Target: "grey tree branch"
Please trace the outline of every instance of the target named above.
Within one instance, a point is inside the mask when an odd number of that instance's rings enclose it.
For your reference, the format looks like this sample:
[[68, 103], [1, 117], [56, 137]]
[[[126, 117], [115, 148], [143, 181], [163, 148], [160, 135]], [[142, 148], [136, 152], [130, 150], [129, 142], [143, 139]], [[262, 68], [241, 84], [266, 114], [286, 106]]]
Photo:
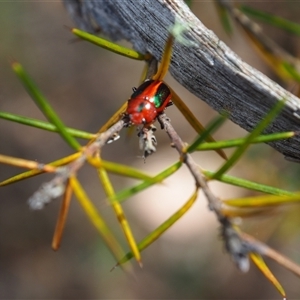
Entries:
[[[125, 39], [132, 43], [133, 47], [142, 53], [149, 52], [157, 59], [161, 57], [170, 26], [174, 24], [175, 17], [188, 26], [185, 37], [194, 42], [196, 46], [187, 46], [176, 42], [173, 49], [173, 54], [170, 71], [174, 78], [186, 88], [218, 112], [226, 111], [231, 120], [248, 131], [252, 130], [278, 100], [285, 99], [286, 103], [284, 110], [268, 128], [266, 132], [296, 131], [300, 129], [300, 99], [290, 93], [244, 62], [211, 31], [205, 27], [181, 0], [157, 0], [95, 1], [63, 0], [67, 9], [78, 26], [83, 29], [94, 32], [99, 30], [113, 40]], [[299, 145], [300, 137], [296, 137], [292, 139], [271, 143], [273, 147], [290, 159], [300, 159], [300, 149]]]

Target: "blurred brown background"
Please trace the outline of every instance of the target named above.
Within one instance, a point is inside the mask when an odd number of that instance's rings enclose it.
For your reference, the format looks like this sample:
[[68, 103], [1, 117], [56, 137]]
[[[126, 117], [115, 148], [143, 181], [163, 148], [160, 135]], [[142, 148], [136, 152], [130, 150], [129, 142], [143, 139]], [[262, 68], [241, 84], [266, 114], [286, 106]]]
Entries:
[[[115, 262], [74, 198], [61, 248], [58, 252], [51, 251], [51, 241], [60, 202], [58, 198], [41, 211], [33, 212], [28, 209], [27, 200], [51, 176], [43, 175], [0, 189], [0, 299], [40, 299], [53, 298], [82, 299], [91, 298], [120, 299], [136, 299], [141, 298], [172, 299], [262, 299], [279, 297], [275, 289], [253, 265], [250, 272], [244, 275], [237, 270], [223, 248], [218, 225], [213, 214], [208, 211], [205, 199], [202, 194], [193, 208], [173, 227], [149, 248], [142, 253], [144, 268], [140, 270], [133, 261], [137, 280], [127, 277], [121, 270], [109, 271]], [[9, 63], [11, 57], [21, 62], [67, 125], [94, 133], [130, 95], [132, 87], [138, 83], [143, 64], [111, 53], [84, 42], [74, 42], [74, 37], [64, 26], [74, 26], [60, 2], [20, 2], [0, 2], [0, 110], [40, 119], [44, 118], [12, 72]], [[124, 208], [138, 241], [165, 220], [185, 202], [193, 191], [193, 180], [183, 167], [163, 185], [153, 188], [126, 202]], [[58, 135], [12, 123], [0, 119], [0, 153], [41, 162], [49, 162], [72, 153]], [[285, 161], [282, 156], [266, 145], [258, 145], [251, 148], [248, 153], [231, 173], [252, 180], [288, 189], [298, 189], [299, 166]], [[297, 231], [299, 210], [294, 209], [292, 214], [278, 214], [245, 222], [244, 226], [252, 234], [259, 237], [300, 263], [300, 239]], [[164, 132], [158, 132], [158, 151], [144, 163], [140, 156], [137, 139], [134, 134], [129, 140], [124, 132], [120, 140], [104, 149], [104, 157], [109, 160], [126, 163], [154, 175], [177, 160], [177, 153], [169, 147], [169, 141]], [[237, 30], [231, 39], [224, 34], [211, 1], [194, 1], [192, 8], [205, 25], [211, 29], [247, 62], [276, 80]], [[103, 192], [93, 169], [86, 167], [81, 170], [79, 177], [83, 185], [126, 249], [126, 245], [115, 216], [106, 204]], [[203, 124], [207, 124], [216, 114], [205, 104], [182, 88], [168, 76], [166, 80], [186, 102]], [[255, 6], [297, 21], [300, 6], [298, 2], [287, 1], [278, 3], [255, 3]], [[299, 280], [282, 268], [271, 262], [270, 267], [284, 286], [290, 298], [300, 298]], [[184, 141], [192, 141], [195, 135], [174, 106], [166, 111]], [[295, 55], [299, 54], [299, 40], [265, 25], [268, 33]], [[194, 156], [202, 167], [214, 170], [222, 162], [215, 153], [201, 153]], [[250, 192], [214, 183], [212, 187], [215, 194], [223, 198], [238, 197]], [[241, 137], [246, 133], [233, 124], [228, 123], [215, 134], [215, 139]], [[0, 180], [6, 179], [22, 170], [0, 164]], [[117, 191], [133, 183], [112, 175]]]

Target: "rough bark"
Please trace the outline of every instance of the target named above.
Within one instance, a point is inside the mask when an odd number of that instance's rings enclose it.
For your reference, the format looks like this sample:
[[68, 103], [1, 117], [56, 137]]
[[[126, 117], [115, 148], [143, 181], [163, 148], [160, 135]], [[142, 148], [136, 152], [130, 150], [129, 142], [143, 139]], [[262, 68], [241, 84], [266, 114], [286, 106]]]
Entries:
[[[132, 43], [133, 48], [143, 53], [147, 51], [154, 55], [158, 60], [161, 56], [168, 33], [168, 28], [174, 24], [175, 17], [183, 23], [188, 25], [188, 29], [184, 36], [189, 40], [195, 42], [194, 46], [186, 46], [177, 42], [174, 46], [170, 72], [175, 79], [191, 92], [207, 103], [218, 112], [227, 111], [231, 120], [250, 132], [279, 99], [286, 99], [286, 104], [284, 110], [268, 128], [266, 132], [296, 131], [300, 129], [300, 99], [290, 93], [261, 73], [244, 62], [215, 35], [211, 30], [207, 29], [181, 0], [145, 0], [107, 1], [103, 0], [95, 1], [63, 0], [74, 21], [80, 28], [90, 31], [96, 31], [98, 26], [104, 34], [113, 40], [125, 39]], [[300, 137], [270, 144], [277, 150], [290, 158], [300, 159], [300, 149], [299, 145]]]

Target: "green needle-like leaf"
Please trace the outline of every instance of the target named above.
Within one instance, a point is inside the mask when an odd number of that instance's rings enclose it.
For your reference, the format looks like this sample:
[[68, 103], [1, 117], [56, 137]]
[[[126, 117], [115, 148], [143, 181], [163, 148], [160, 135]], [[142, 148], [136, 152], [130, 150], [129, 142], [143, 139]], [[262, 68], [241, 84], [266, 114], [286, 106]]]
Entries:
[[80, 38], [92, 43], [103, 48], [115, 53], [132, 59], [141, 60], [145, 60], [149, 57], [140, 53], [129, 48], [124, 47], [116, 44], [107, 40], [91, 34], [81, 30], [74, 28], [73, 28], [71, 32]]
[[217, 179], [232, 167], [234, 166], [234, 165], [244, 153], [248, 147], [257, 136], [268, 126], [279, 113], [283, 107], [285, 102], [285, 101], [281, 100], [276, 103], [276, 104], [270, 111], [258, 124], [254, 129], [245, 139], [244, 143], [236, 149], [236, 150], [232, 155], [223, 165], [214, 175], [212, 178]]
[[[50, 123], [35, 119], [22, 116], [10, 113], [0, 111], [0, 118], [26, 125], [45, 130], [54, 132], [58, 132], [58, 130], [55, 125], [54, 125]], [[73, 136], [73, 137], [87, 139], [91, 139], [95, 137], [97, 135], [91, 133], [71, 128], [66, 127], [67, 132]]]
[[[228, 184], [249, 189], [266, 193], [276, 195], [281, 195], [291, 196], [295, 195], [294, 193], [280, 189], [270, 186], [265, 185], [251, 181], [239, 178], [225, 174], [224, 174], [218, 178], [218, 181]], [[213, 177], [215, 173], [211, 171], [205, 170], [201, 170], [204, 175], [209, 179]]]
[[[245, 138], [239, 138], [237, 139], [225, 140], [213, 142], [205, 143], [203, 143], [197, 146], [195, 150], [198, 151], [202, 151], [228, 148], [240, 146], [245, 142]], [[294, 132], [284, 132], [280, 133], [275, 133], [263, 135], [261, 135], [257, 137], [252, 140], [251, 144], [260, 143], [265, 143], [280, 140], [287, 139], [295, 136], [297, 134]]]
[[298, 82], [300, 82], [300, 75], [299, 71], [294, 67], [296, 66], [289, 64], [291, 63], [284, 62], [283, 61], [282, 66], [288, 73], [292, 78], [293, 79]]
[[231, 35], [233, 31], [231, 22], [230, 21], [230, 17], [228, 11], [222, 6], [217, 2], [219, 1], [214, 1], [216, 6], [218, 15], [220, 20], [223, 27], [223, 28], [228, 35]]
[[124, 201], [128, 198], [140, 192], [153, 185], [157, 183], [159, 183], [165, 179], [169, 176], [173, 174], [181, 167], [182, 163], [182, 162], [179, 161], [174, 164], [162, 172], [155, 176], [150, 180], [147, 180], [137, 185], [119, 192], [115, 194], [114, 199], [115, 200], [119, 202], [123, 202]]
[[295, 23], [278, 16], [273, 15], [269, 13], [258, 10], [245, 5], [244, 5], [239, 6], [239, 7], [241, 11], [251, 17], [257, 18], [258, 19], [271, 25], [275, 26], [284, 30], [290, 33], [300, 36], [300, 25], [299, 23]]
[[23, 68], [18, 62], [13, 62], [12, 67], [14, 71], [17, 75], [28, 92], [39, 108], [48, 120], [53, 124], [54, 124], [58, 131], [62, 137], [70, 146], [76, 150], [79, 150], [81, 147], [77, 141], [66, 129], [63, 123], [58, 116], [49, 103]]
[[[156, 240], [168, 229], [187, 212], [194, 203], [196, 201], [198, 194], [198, 188], [193, 194], [189, 200], [175, 213], [168, 219], [152, 232], [138, 244], [138, 247], [140, 251], [144, 250], [146, 248]], [[118, 265], [122, 264], [131, 259], [133, 256], [132, 252], [128, 252], [118, 263]]]
[[190, 8], [192, 4], [192, 0], [186, 0], [184, 1], [189, 8]]
[[208, 125], [205, 131], [199, 135], [191, 145], [189, 145], [185, 151], [189, 153], [193, 152], [198, 146], [202, 143], [214, 132], [226, 121], [227, 117], [225, 116], [220, 115]]

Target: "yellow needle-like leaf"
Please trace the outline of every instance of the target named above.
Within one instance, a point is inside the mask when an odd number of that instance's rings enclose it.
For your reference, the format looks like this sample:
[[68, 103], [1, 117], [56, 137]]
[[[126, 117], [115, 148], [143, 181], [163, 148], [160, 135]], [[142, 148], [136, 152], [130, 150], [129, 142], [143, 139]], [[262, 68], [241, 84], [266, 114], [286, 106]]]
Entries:
[[266, 207], [260, 208], [248, 208], [248, 209], [232, 207], [222, 207], [221, 211], [223, 215], [229, 218], [234, 218], [239, 217], [245, 219], [243, 218], [248, 218], [255, 217], [263, 215], [272, 215], [272, 213], [274, 213], [276, 209], [274, 208], [264, 208]]
[[42, 164], [35, 161], [26, 160], [26, 159], [17, 158], [9, 156], [1, 155], [0, 153], [0, 163], [8, 164], [13, 166], [30, 169], [39, 170], [45, 172], [55, 172], [56, 170], [56, 168], [54, 166]]
[[105, 131], [117, 122], [125, 111], [126, 111], [127, 105], [127, 100], [114, 114], [101, 128], [99, 131], [99, 133], [101, 133]]
[[[180, 111], [189, 123], [194, 129], [199, 134], [205, 131], [205, 127], [201, 124], [181, 98], [177, 95], [175, 91], [169, 87], [171, 91], [172, 97], [172, 101]], [[226, 161], [227, 157], [225, 153], [222, 149], [216, 149], [215, 151], [224, 159], [225, 159]], [[207, 142], [215, 142], [215, 140], [209, 135], [206, 139]]]
[[161, 61], [161, 63], [156, 74], [151, 78], [154, 80], [163, 80], [163, 79], [168, 71], [171, 59], [173, 42], [174, 41], [174, 37], [171, 35], [170, 34], [166, 43], [165, 47]]
[[154, 178], [134, 168], [130, 167], [126, 165], [110, 162], [111, 161], [100, 160], [96, 158], [88, 158], [88, 162], [92, 165], [97, 168], [103, 168], [107, 171], [118, 175], [129, 177], [142, 180], [151, 180]]
[[[34, 170], [28, 171], [14, 176], [5, 180], [1, 182], [0, 181], [0, 186], [4, 186], [32, 177], [45, 172], [44, 170], [36, 169]], [[56, 167], [65, 165], [73, 161], [83, 154], [81, 152], [77, 152], [73, 154], [53, 162], [47, 164], [47, 166], [51, 166]]]
[[52, 242], [52, 249], [56, 251], [57, 250], [59, 249], [61, 242], [64, 229], [71, 201], [72, 193], [72, 188], [68, 180], [61, 205], [57, 222]]
[[227, 205], [231, 206], [247, 208], [248, 207], [252, 208], [257, 207], [265, 207], [279, 205], [294, 203], [299, 203], [300, 201], [300, 194], [298, 193], [290, 196], [270, 195], [251, 197], [240, 198], [224, 200], [222, 201]]
[[[169, 228], [187, 212], [195, 202], [197, 198], [198, 194], [198, 189], [195, 190], [195, 191], [187, 202], [176, 212], [168, 219], [157, 228], [141, 241], [138, 245], [139, 250], [141, 251], [148, 247], [151, 244], [156, 240]], [[117, 265], [123, 264], [129, 260], [133, 257], [133, 253], [129, 252], [119, 261]]]
[[99, 213], [96, 208], [87, 195], [79, 182], [76, 177], [70, 177], [70, 184], [72, 188], [77, 199], [89, 218], [92, 223], [98, 231], [109, 248], [118, 261], [121, 256], [123, 252], [120, 246], [113, 234], [104, 220]]
[[118, 201], [114, 200], [115, 193], [106, 171], [104, 168], [98, 168], [97, 170], [101, 181], [105, 191], [109, 199], [114, 210], [119, 221], [125, 236], [132, 251], [136, 259], [140, 266], [142, 266], [141, 258], [139, 249], [138, 248], [135, 239], [133, 235], [129, 224], [124, 213], [121, 205]]
[[250, 253], [250, 257], [255, 264], [266, 277], [276, 288], [283, 297], [286, 297], [286, 294], [283, 288], [279, 282], [270, 270], [266, 264], [261, 256], [262, 255], [260, 255], [256, 253]]

